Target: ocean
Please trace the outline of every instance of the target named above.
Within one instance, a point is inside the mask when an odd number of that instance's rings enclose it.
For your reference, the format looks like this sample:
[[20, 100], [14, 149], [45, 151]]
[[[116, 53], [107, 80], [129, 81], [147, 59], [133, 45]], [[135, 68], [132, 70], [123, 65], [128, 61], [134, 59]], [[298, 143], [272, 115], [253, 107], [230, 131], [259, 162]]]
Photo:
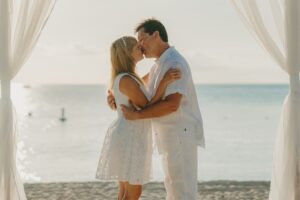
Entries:
[[[116, 116], [115, 112], [109, 109], [106, 103], [106, 85], [78, 85], [26, 86], [18, 85], [13, 87], [12, 96], [17, 115], [18, 139], [18, 168], [23, 182], [58, 182], [81, 181], [94, 181], [95, 173], [103, 140], [108, 126]], [[212, 180], [236, 180], [240, 181], [253, 180], [270, 180], [272, 167], [272, 157], [283, 100], [288, 92], [288, 85], [196, 85], [199, 104], [203, 118], [207, 149], [199, 149], [199, 180], [207, 181]], [[153, 157], [153, 181], [162, 181], [164, 177], [159, 156], [155, 150]], [[65, 113], [65, 121], [60, 121], [62, 109]]]

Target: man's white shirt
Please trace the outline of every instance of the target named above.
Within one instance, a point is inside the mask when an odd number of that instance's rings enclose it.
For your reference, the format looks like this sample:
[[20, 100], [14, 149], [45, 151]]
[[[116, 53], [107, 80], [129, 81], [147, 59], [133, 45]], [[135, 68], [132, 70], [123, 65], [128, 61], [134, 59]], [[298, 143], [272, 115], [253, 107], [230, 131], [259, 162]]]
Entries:
[[151, 69], [149, 75], [148, 91], [152, 97], [153, 97], [162, 79], [167, 71], [172, 68], [180, 69], [181, 73], [181, 78], [178, 80], [172, 83], [167, 87], [164, 97], [172, 94], [179, 93], [183, 95], [178, 110], [162, 117], [152, 118], [152, 127], [155, 134], [159, 153], [161, 153], [172, 150], [172, 148], [176, 148], [176, 145], [180, 145], [182, 139], [191, 141], [202, 147], [205, 147], [205, 143], [202, 118], [198, 103], [196, 92], [192, 77], [190, 68], [187, 62], [178, 52], [174, 47], [170, 47], [156, 60], [154, 65]]

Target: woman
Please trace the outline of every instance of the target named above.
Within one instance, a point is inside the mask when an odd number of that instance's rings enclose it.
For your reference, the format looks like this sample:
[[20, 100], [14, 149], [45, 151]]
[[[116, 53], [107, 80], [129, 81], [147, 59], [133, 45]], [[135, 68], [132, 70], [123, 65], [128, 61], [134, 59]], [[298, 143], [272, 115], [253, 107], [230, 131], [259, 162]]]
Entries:
[[119, 189], [118, 200], [138, 200], [142, 192], [142, 185], [150, 181], [152, 151], [152, 144], [151, 125], [149, 120], [128, 121], [123, 117], [120, 104], [129, 105], [129, 101], [138, 108], [143, 108], [149, 105], [157, 102], [161, 100], [168, 85], [180, 78], [180, 72], [175, 69], [169, 70], [161, 81], [156, 93], [152, 99], [149, 99], [142, 79], [135, 73], [136, 64], [144, 58], [141, 50], [138, 45], [137, 40], [133, 37], [126, 36], [119, 39], [114, 42], [111, 47], [111, 55], [112, 73], [110, 89], [114, 95], [117, 107], [118, 118], [111, 124], [106, 134], [98, 166], [96, 178], [103, 180], [119, 180]]

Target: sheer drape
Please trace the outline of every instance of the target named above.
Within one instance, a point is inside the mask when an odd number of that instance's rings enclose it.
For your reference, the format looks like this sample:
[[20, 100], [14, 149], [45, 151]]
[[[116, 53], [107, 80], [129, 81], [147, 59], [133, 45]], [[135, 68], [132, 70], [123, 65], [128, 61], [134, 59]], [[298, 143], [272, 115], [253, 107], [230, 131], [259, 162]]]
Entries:
[[20, 69], [26, 60], [30, 55], [50, 14], [55, 4], [55, 0], [20, 0], [19, 2], [18, 10], [13, 0], [0, 0], [0, 72], [1, 88], [0, 111], [0, 200], [22, 200], [26, 199], [22, 182], [20, 180], [16, 167], [16, 123], [14, 120], [13, 106], [10, 97], [10, 82]]
[[267, 51], [283, 70], [289, 75], [290, 81], [290, 90], [284, 102], [279, 126], [279, 130], [275, 147], [273, 162], [273, 168], [269, 200], [300, 200], [300, 195], [299, 186], [300, 180], [299, 176], [300, 140], [300, 94], [299, 73], [300, 69], [299, 40], [299, 0], [269, 0], [269, 5], [277, 32], [280, 39], [276, 40], [274, 35], [270, 34], [271, 32], [268, 27], [262, 16], [263, 12], [259, 10], [258, 4], [261, 0], [232, 0], [234, 6], [249, 29], [260, 42]]

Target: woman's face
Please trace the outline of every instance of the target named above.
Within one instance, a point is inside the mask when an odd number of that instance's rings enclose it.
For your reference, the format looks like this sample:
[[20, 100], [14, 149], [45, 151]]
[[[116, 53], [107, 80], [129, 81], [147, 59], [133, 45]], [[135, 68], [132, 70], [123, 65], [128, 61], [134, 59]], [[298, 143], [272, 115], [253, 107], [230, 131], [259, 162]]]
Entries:
[[134, 60], [136, 63], [142, 60], [143, 58], [143, 54], [140, 47], [139, 46], [137, 42], [133, 48], [132, 52], [132, 56]]

